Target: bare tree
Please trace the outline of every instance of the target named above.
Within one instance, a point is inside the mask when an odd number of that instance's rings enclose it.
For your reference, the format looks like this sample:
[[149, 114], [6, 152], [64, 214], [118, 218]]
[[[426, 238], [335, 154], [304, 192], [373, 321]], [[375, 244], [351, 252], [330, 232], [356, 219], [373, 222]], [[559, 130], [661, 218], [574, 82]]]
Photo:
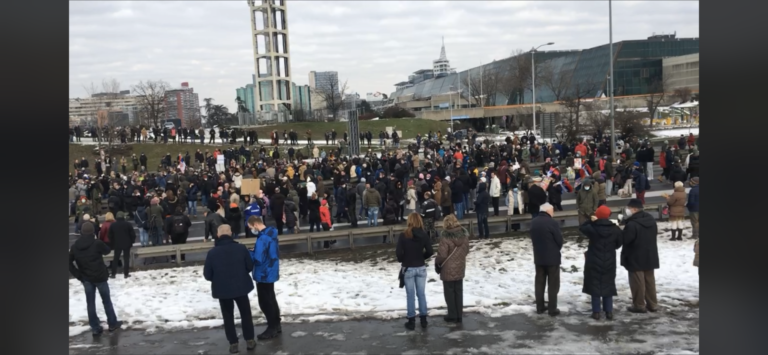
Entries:
[[690, 101], [692, 97], [692, 91], [690, 88], [686, 87], [680, 87], [682, 88], [677, 88], [673, 91], [673, 95], [680, 103], [684, 103]]
[[581, 110], [585, 103], [585, 99], [589, 97], [593, 97], [600, 86], [596, 81], [588, 80], [579, 82], [575, 82], [562, 99], [561, 103], [567, 112], [566, 118], [561, 123], [560, 130], [565, 136], [568, 142], [572, 142], [576, 141], [581, 133], [580, 120]]
[[624, 137], [634, 136], [641, 137], [646, 136], [648, 132], [648, 127], [641, 122], [645, 117], [645, 113], [632, 110], [623, 109], [614, 111], [614, 121], [616, 130]]
[[513, 99], [517, 98], [518, 103], [521, 101], [525, 90], [527, 88], [531, 78], [531, 63], [527, 55], [528, 52], [518, 49], [513, 52], [513, 56], [505, 60], [506, 64], [501, 74], [497, 85], [497, 89], [500, 94], [506, 98], [507, 104], [510, 104]]
[[171, 88], [169, 84], [161, 80], [156, 81], [148, 80], [145, 82], [141, 81], [140, 83], [132, 87], [133, 92], [136, 96], [142, 117], [145, 117], [152, 126], [158, 127], [160, 122], [165, 117], [165, 91]]
[[482, 101], [481, 90], [481, 82], [482, 78], [478, 72], [475, 76], [469, 75], [465, 75], [461, 80], [461, 85], [462, 89], [466, 88], [466, 90], [462, 90], [459, 94], [460, 97], [466, 100], [470, 105], [474, 102], [475, 105], [479, 105]]
[[[483, 69], [475, 75], [469, 75], [462, 77], [461, 82], [462, 91], [459, 96], [478, 106], [489, 106], [494, 104], [496, 94], [498, 93], [500, 83], [503, 79], [503, 74], [496, 68]], [[467, 87], [466, 91], [462, 90]]]
[[651, 80], [648, 89], [649, 93], [646, 97], [646, 106], [648, 110], [650, 121], [650, 126], [653, 126], [653, 119], [658, 108], [664, 100], [666, 96], [666, 92], [668, 88], [669, 79], [669, 75], [663, 75], [660, 77], [656, 77]]
[[585, 113], [586, 118], [586, 122], [590, 127], [590, 128], [596, 132], [606, 132], [610, 127], [610, 116], [602, 112], [602, 107], [594, 103], [591, 102], [583, 104], [583, 106]]
[[568, 90], [568, 87], [573, 76], [573, 70], [560, 70], [550, 61], [539, 66], [541, 69], [540, 73], [537, 77], [537, 82], [541, 85], [549, 90], [555, 96], [555, 101], [559, 101], [564, 97]]
[[332, 121], [337, 121], [338, 114], [344, 105], [344, 100], [343, 100], [347, 90], [347, 80], [342, 83], [335, 78], [328, 76], [329, 80], [325, 80], [321, 83], [316, 83], [317, 88], [313, 94], [317, 94], [321, 100], [325, 105], [329, 115], [331, 115]]

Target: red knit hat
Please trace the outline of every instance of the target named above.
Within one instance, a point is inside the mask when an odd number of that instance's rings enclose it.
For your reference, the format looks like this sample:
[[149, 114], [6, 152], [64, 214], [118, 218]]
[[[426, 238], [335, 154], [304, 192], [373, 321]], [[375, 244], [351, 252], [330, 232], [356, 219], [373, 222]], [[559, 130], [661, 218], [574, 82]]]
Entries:
[[602, 205], [596, 210], [595, 215], [598, 219], [606, 219], [610, 218], [611, 214], [611, 211], [609, 207], [605, 205]]

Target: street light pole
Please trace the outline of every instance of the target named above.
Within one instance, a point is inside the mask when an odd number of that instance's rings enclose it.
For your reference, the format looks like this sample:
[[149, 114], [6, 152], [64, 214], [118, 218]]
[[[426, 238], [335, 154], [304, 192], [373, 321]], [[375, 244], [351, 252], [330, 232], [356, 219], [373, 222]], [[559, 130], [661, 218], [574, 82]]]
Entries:
[[454, 134], [453, 122], [452, 107], [453, 104], [452, 99], [452, 91], [450, 91], [450, 90], [453, 87], [449, 88], [449, 98], [450, 103], [449, 105], [450, 115], [451, 133], [452, 134]]
[[555, 43], [550, 41], [549, 43], [538, 46], [539, 47], [532, 48], [531, 52], [532, 56], [532, 103], [533, 133], [535, 136], [536, 126], [536, 111], [535, 104], [536, 106], [535, 89], [535, 67], [534, 54], [537, 50], [543, 46], [552, 45]]
[[611, 136], [610, 143], [611, 141], [610, 153], [613, 161], [615, 161], [616, 157], [615, 127], [614, 118], [614, 97], [613, 56], [612, 29], [612, 4], [611, 0], [609, 0], [609, 62], [609, 79], [609, 100], [610, 110]]

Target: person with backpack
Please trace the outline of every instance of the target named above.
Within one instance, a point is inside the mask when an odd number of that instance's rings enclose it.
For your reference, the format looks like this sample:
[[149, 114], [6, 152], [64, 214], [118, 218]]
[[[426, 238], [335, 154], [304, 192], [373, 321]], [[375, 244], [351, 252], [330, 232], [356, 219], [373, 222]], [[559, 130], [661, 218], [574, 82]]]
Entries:
[[[186, 243], [191, 225], [190, 219], [184, 214], [181, 206], [177, 206], [173, 214], [165, 220], [165, 233], [170, 236], [172, 245], [182, 244], [186, 244]], [[181, 260], [185, 262], [185, 254], [181, 254]], [[171, 256], [171, 261], [175, 261], [175, 256]]]
[[159, 205], [160, 199], [156, 197], [153, 197], [150, 202], [150, 206], [148, 210], [148, 229], [149, 237], [150, 241], [153, 246], [158, 246], [163, 244], [163, 234], [164, 219], [163, 208]]

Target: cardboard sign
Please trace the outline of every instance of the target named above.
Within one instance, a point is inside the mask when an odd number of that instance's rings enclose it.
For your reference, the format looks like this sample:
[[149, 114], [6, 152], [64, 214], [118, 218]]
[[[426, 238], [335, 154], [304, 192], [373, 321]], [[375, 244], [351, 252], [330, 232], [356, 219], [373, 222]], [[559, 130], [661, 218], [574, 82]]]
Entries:
[[582, 158], [575, 158], [574, 161], [574, 169], [577, 170], [582, 168]]
[[260, 185], [260, 179], [250, 178], [252, 179], [242, 179], [241, 190], [241, 195], [257, 195], [260, 190], [261, 190]]

